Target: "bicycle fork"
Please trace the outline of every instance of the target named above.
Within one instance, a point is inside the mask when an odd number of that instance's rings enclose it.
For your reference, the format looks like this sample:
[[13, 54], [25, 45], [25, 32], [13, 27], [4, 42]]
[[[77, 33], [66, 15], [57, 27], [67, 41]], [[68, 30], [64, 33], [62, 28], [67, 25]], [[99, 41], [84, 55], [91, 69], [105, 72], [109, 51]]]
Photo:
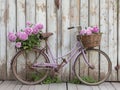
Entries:
[[89, 63], [89, 61], [86, 55], [86, 51], [84, 50], [82, 50], [82, 55], [86, 64], [90, 67], [88, 68], [95, 69], [95, 66]]

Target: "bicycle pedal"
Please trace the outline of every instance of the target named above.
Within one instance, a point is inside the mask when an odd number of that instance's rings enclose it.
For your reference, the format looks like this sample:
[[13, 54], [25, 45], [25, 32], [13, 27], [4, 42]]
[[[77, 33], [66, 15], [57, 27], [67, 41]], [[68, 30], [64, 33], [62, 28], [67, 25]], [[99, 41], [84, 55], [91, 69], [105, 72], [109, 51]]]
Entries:
[[62, 58], [63, 62], [67, 64], [67, 62], [65, 58]]

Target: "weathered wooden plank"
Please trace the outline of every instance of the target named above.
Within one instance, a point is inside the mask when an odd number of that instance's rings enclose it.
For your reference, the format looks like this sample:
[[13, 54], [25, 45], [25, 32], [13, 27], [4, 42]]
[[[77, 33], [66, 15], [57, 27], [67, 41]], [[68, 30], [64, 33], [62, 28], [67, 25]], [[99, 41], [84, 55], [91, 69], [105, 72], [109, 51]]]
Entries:
[[54, 0], [47, 0], [47, 32], [52, 32], [53, 34], [54, 35], [49, 38], [50, 45], [50, 48], [55, 58], [57, 55], [57, 20], [56, 11], [56, 7], [54, 3]]
[[7, 16], [8, 12], [7, 13], [8, 9], [6, 6], [7, 2], [6, 0], [0, 0], [0, 28], [1, 26], [0, 31], [0, 79], [2, 80], [6, 79], [6, 73], [7, 75], [6, 67], [7, 69], [6, 64], [6, 57], [7, 59], [6, 54], [7, 54], [6, 51], [6, 32], [7, 20], [8, 20]]
[[22, 85], [19, 81], [16, 86], [15, 86], [13, 90], [20, 90], [22, 86]]
[[[90, 6], [89, 11], [89, 18], [90, 22], [89, 20], [89, 26], [99, 26], [99, 0], [91, 0], [89, 3], [89, 8]], [[89, 62], [96, 67], [94, 68], [96, 69], [89, 69], [89, 73], [90, 77], [94, 78], [96, 81], [98, 79], [99, 73], [99, 67], [98, 69], [99, 65], [99, 54], [94, 52], [90, 53], [89, 54]], [[98, 48], [97, 46], [96, 48]]]
[[92, 90], [99, 90], [101, 89], [97, 86], [91, 86], [92, 88]]
[[14, 88], [15, 88], [17, 83], [19, 82], [16, 81], [10, 81], [10, 85], [4, 90], [14, 90]]
[[88, 22], [89, 24], [88, 20], [89, 16], [88, 13], [89, 15], [88, 11], [89, 7], [88, 6], [88, 0], [80, 0], [80, 24], [82, 27], [83, 28], [88, 27]]
[[[104, 33], [102, 35], [100, 47], [101, 51], [102, 49], [107, 55], [108, 53], [108, 47], [109, 49], [108, 44], [108, 39], [109, 41], [108, 35], [108, 31], [109, 25], [108, 20], [109, 20], [108, 16], [109, 12], [108, 14], [109, 9], [109, 5], [108, 7], [109, 3], [108, 5], [109, 0], [101, 0], [100, 3], [100, 13], [101, 11], [100, 16], [100, 32]], [[108, 71], [108, 66], [107, 68], [108, 64], [108, 63], [104, 61], [104, 59], [105, 58], [101, 57], [100, 66], [100, 71], [101, 73], [100, 78], [104, 75], [104, 73]], [[103, 72], [103, 75], [102, 74]]]
[[[26, 16], [25, 15], [26, 11], [25, 13], [26, 9], [25, 4], [26, 6], [25, 2], [26, 4], [25, 0], [17, 0], [16, 4], [17, 2], [17, 23], [16, 21], [17, 25], [17, 32], [20, 32], [22, 28], [23, 29], [25, 28]], [[17, 62], [17, 70], [18, 74], [25, 75], [26, 73], [27, 72], [23, 69], [25, 69], [25, 65], [26, 61], [25, 60], [25, 56], [21, 55], [22, 56], [18, 57]]]
[[40, 90], [38, 89], [45, 90], [49, 90], [49, 84], [43, 84], [41, 85], [35, 85], [35, 89], [33, 90]]
[[107, 87], [103, 84], [105, 83], [103, 83], [99, 85], [100, 90], [107, 90]]
[[[36, 18], [35, 14], [36, 12], [35, 13], [36, 9], [35, 6], [36, 8], [35, 3], [36, 3], [35, 0], [29, 1], [31, 0], [26, 0], [26, 21], [30, 21], [31, 23], [35, 24]], [[26, 63], [31, 62], [31, 64], [34, 60], [36, 55], [33, 54], [35, 53], [29, 53], [29, 56], [28, 54], [26, 61], [27, 59]], [[30, 70], [25, 72], [27, 73], [27, 76], [29, 76]]]
[[[62, 4], [61, 2], [62, 6], [62, 55], [65, 55], [70, 49], [70, 31], [68, 30], [67, 29], [68, 26], [70, 26], [70, 5], [69, 7], [70, 3], [70, 0], [62, 0]], [[61, 72], [62, 76], [62, 80], [66, 81], [69, 80], [69, 62], [63, 69], [62, 74]]]
[[77, 84], [77, 90], [92, 90], [92, 87], [85, 85], [79, 84], [81, 85]]
[[4, 90], [12, 83], [9, 81], [4, 81], [0, 86], [0, 90]]
[[54, 90], [52, 89], [59, 90], [67, 90], [66, 85], [66, 83], [61, 83], [63, 84], [50, 84], [49, 89], [50, 90]]
[[35, 85], [30, 85], [29, 90], [35, 90]]
[[36, 4], [35, 0], [29, 1], [31, 0], [26, 0], [26, 21], [31, 21], [29, 22], [35, 23], [36, 16], [35, 15], [35, 2]]
[[[118, 0], [117, 5], [118, 3], [118, 47], [120, 47], [120, 1]], [[120, 48], [118, 48], [118, 65], [120, 65]], [[118, 71], [118, 81], [120, 81], [120, 68]]]
[[109, 90], [115, 90], [115, 89], [111, 83], [107, 82], [104, 83], [104, 84], [107, 88]]
[[112, 62], [112, 72], [110, 76], [110, 80], [115, 81], [117, 81], [117, 72], [115, 71], [115, 67], [117, 64], [117, 7], [116, 3], [117, 5], [117, 0], [109, 0], [109, 55]]
[[19, 31], [24, 28], [25, 28], [26, 16], [25, 15], [26, 11], [25, 6], [25, 0], [17, 0], [17, 31]]
[[[84, 27], [88, 27], [88, 22], [89, 24], [88, 19], [89, 18], [88, 11], [88, 0], [81, 0], [80, 3], [80, 24], [83, 30], [84, 29], [86, 28]], [[83, 58], [81, 56], [80, 61], [80, 73], [79, 71], [80, 75], [81, 76], [87, 76], [88, 74], [88, 67], [85, 63]], [[83, 70], [83, 68], [84, 68], [84, 69]]]
[[20, 90], [29, 90], [29, 87], [31, 86], [27, 85], [22, 85], [22, 86]]
[[[80, 0], [71, 0], [70, 5], [70, 26], [79, 25], [80, 24], [79, 22], [80, 16], [79, 18], [80, 14]], [[75, 30], [70, 30], [70, 40], [71, 46], [70, 44], [71, 49], [72, 49], [77, 41], [76, 36], [77, 35], [79, 34], [77, 29], [73, 29]], [[74, 59], [73, 57], [70, 63], [70, 79], [72, 79], [73, 75], [73, 69]], [[78, 67], [79, 69], [79, 66]]]
[[46, 19], [46, 15], [47, 17], [46, 12], [46, 0], [36, 0], [36, 23], [42, 23], [44, 25], [43, 32], [46, 32], [46, 22], [47, 24]]
[[112, 84], [108, 82], [106, 82], [99, 85], [100, 90], [116, 90]]
[[115, 90], [119, 90], [120, 86], [120, 83], [116, 82], [117, 83], [112, 82], [111, 84], [112, 84], [115, 89]]
[[69, 83], [67, 84], [68, 90], [77, 90], [77, 85], [75, 84], [71, 84]]
[[[61, 33], [62, 27], [62, 12], [61, 14], [62, 10], [62, 5], [60, 4], [59, 10], [58, 8], [56, 12], [58, 13], [56, 13], [57, 15], [57, 57], [61, 57], [62, 55], [62, 31]], [[61, 62], [61, 59], [57, 60], [58, 64], [62, 63]], [[58, 76], [60, 80], [62, 75], [60, 73]], [[62, 0], [59, 0], [59, 2], [62, 3]], [[61, 73], [61, 69], [59, 72]]]
[[[8, 14], [7, 28], [7, 36], [9, 32], [13, 32], [16, 33], [16, 0], [10, 0], [6, 3], [9, 3], [7, 5], [8, 9], [8, 13], [7, 16]], [[13, 45], [14, 44], [9, 41], [7, 41], [7, 78], [9, 79], [13, 79], [13, 76], [11, 68], [11, 62], [13, 57], [16, 53], [15, 46]]]

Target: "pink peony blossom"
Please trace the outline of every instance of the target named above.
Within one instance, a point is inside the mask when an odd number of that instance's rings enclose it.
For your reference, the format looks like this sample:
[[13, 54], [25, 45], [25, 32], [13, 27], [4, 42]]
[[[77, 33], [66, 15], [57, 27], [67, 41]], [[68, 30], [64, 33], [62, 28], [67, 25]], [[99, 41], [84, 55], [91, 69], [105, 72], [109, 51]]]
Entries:
[[26, 24], [28, 26], [29, 26], [33, 24], [29, 21], [27, 21]]
[[26, 27], [28, 28], [24, 28], [26, 29], [24, 30], [27, 35], [31, 35], [33, 31], [33, 29], [29, 27]]
[[39, 31], [38, 27], [34, 26], [33, 29], [33, 34], [38, 34], [39, 32]]
[[93, 28], [91, 27], [86, 28], [90, 30], [93, 31]]
[[92, 33], [93, 32], [89, 29], [86, 30], [86, 35], [91, 35]]
[[41, 23], [35, 25], [37, 29], [38, 28], [39, 30], [43, 29], [43, 24], [39, 24]]
[[24, 32], [19, 32], [18, 31], [17, 36], [19, 39], [24, 41], [28, 39], [28, 35]]
[[80, 35], [85, 35], [86, 34], [86, 30], [84, 29], [80, 31]]
[[15, 42], [17, 38], [15, 34], [10, 32], [9, 31], [8, 38], [11, 42]]
[[21, 46], [21, 42], [17, 42], [15, 46], [18, 48], [22, 47]]
[[99, 32], [99, 28], [96, 26], [94, 26], [92, 32], [94, 33], [98, 33]]

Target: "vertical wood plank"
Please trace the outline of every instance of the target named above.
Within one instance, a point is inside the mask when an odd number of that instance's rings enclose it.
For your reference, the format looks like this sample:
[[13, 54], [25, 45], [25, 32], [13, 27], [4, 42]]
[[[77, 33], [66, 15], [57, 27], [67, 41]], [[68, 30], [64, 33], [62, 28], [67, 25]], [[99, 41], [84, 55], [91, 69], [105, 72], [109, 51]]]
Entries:
[[42, 23], [44, 25], [43, 32], [46, 32], [46, 15], [47, 17], [46, 12], [46, 0], [36, 0], [36, 23]]
[[[86, 26], [87, 28], [89, 23], [88, 20], [89, 16], [88, 13], [89, 15], [88, 11], [89, 7], [88, 6], [88, 0], [81, 0], [80, 3], [80, 24], [82, 27], [82, 29], [85, 29]], [[88, 75], [88, 68], [86, 64], [85, 63], [83, 58], [80, 58], [80, 74], [81, 76], [85, 76]], [[84, 69], [83, 70], [83, 68], [84, 68]]]
[[[65, 55], [70, 49], [70, 31], [68, 30], [67, 29], [68, 26], [70, 26], [70, 0], [62, 0], [62, 55]], [[62, 80], [67, 81], [65, 80], [69, 80], [69, 62], [63, 69], [62, 74], [61, 72], [62, 76]]]
[[7, 38], [6, 32], [7, 20], [8, 20], [7, 16], [8, 12], [7, 13], [8, 9], [7, 6], [6, 8], [7, 2], [6, 0], [0, 0], [0, 79], [2, 80], [6, 79], [6, 72], [7, 74], [6, 69], [7, 69], [6, 64], [6, 57], [7, 59], [6, 54], [6, 36]]
[[26, 9], [25, 0], [17, 0], [17, 31], [19, 31], [24, 28], [25, 28], [26, 16], [25, 17], [26, 13]]
[[[109, 17], [109, 12], [108, 14], [109, 10], [109, 0], [100, 0], [100, 32], [104, 33], [102, 35], [100, 47], [100, 49], [106, 53], [107, 54], [108, 54], [109, 46], [108, 47], [109, 35], [108, 37], [109, 31], [108, 33], [109, 25], [109, 21], [108, 23]], [[102, 58], [101, 56], [100, 66], [100, 70], [101, 74], [100, 77], [102, 77], [102, 71], [103, 73], [108, 71], [108, 68], [107, 67], [108, 63], [104, 61], [101, 60], [105, 58]]]
[[81, 0], [80, 3], [80, 24], [82, 27], [83, 28], [88, 27], [88, 13], [89, 15], [88, 11], [88, 7], [89, 9], [88, 4], [88, 0]]
[[57, 20], [56, 11], [56, 7], [54, 3], [54, 0], [49, 0], [51, 1], [48, 0], [47, 3], [47, 32], [52, 32], [53, 34], [49, 39], [50, 44], [50, 48], [52, 52], [55, 57], [57, 56]]
[[[120, 0], [118, 0], [117, 5], [118, 3], [118, 13], [117, 11], [118, 15], [118, 65], [120, 65]], [[118, 71], [118, 81], [120, 81], [120, 68]]]
[[[20, 32], [22, 28], [23, 30], [25, 28], [26, 16], [25, 17], [26, 13], [25, 15], [26, 9], [26, 4], [25, 0], [17, 0], [16, 4], [17, 2], [17, 23], [16, 21], [17, 25], [17, 32]], [[20, 56], [17, 60], [17, 70], [19, 74], [24, 75], [26, 74], [26, 71], [22, 70], [25, 69], [25, 62], [26, 64], [25, 57], [24, 56]], [[22, 66], [22, 67], [21, 68], [21, 66]]]
[[[7, 16], [8, 14], [7, 28], [7, 36], [9, 32], [12, 32], [16, 33], [16, 1], [14, 0], [9, 0], [7, 1], [8, 5], [7, 3], [8, 8], [8, 12]], [[13, 79], [13, 76], [11, 68], [11, 62], [12, 58], [16, 53], [15, 47], [14, 44], [8, 41], [7, 44], [7, 78], [9, 79]]]
[[[76, 25], [74, 26], [79, 25], [79, 21], [80, 17], [79, 18], [80, 14], [80, 0], [71, 0], [70, 3], [70, 26], [73, 26]], [[75, 30], [70, 30], [70, 41], [71, 43], [70, 48], [72, 49], [77, 41], [76, 36], [77, 35], [79, 34], [77, 29], [73, 29]], [[72, 79], [73, 75], [73, 69], [72, 71], [73, 67], [72, 69], [74, 62], [74, 60], [71, 60], [70, 65], [70, 79]], [[73, 57], [72, 59], [74, 59]], [[79, 69], [79, 66], [78, 67]]]
[[[62, 5], [60, 4], [59, 10], [58, 8], [57, 11], [57, 57], [61, 57], [62, 55]], [[57, 63], [60, 64], [61, 63], [61, 59], [57, 60]], [[62, 75], [60, 73], [58, 76], [60, 80]], [[62, 0], [59, 0], [59, 2], [62, 3]], [[59, 72], [61, 73], [61, 69]]]
[[35, 21], [35, 17], [36, 19], [35, 14], [35, 0], [29, 1], [31, 0], [26, 0], [26, 21], [29, 21], [33, 23], [34, 25]]
[[112, 72], [110, 76], [110, 80], [115, 81], [117, 81], [117, 71], [115, 71], [115, 67], [117, 64], [117, 7], [116, 3], [117, 5], [117, 0], [109, 0], [109, 55], [112, 62]]
[[[89, 18], [90, 22], [89, 20], [89, 26], [99, 26], [99, 0], [91, 0], [89, 3], [90, 8], [89, 11]], [[94, 70], [90, 69], [89, 70], [89, 74], [90, 76], [96, 78], [94, 79], [98, 79], [99, 72], [98, 74], [99, 67], [98, 69], [99, 65], [99, 60], [98, 62], [99, 58], [99, 54], [92, 52], [94, 53], [89, 53], [89, 62], [93, 65], [95, 65], [95, 69]]]

